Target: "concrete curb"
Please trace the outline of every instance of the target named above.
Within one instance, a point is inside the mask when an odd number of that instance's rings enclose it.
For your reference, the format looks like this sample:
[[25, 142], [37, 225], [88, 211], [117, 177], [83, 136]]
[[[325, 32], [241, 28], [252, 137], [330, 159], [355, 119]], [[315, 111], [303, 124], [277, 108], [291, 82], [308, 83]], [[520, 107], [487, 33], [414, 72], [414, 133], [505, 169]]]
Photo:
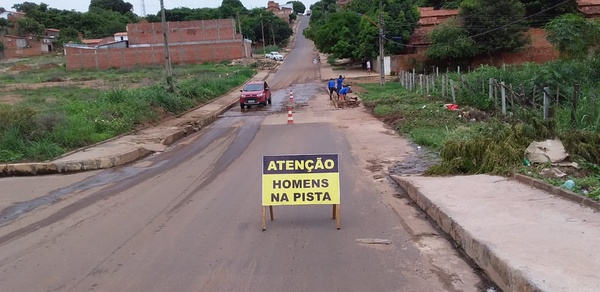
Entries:
[[514, 179], [529, 186], [534, 187], [578, 204], [586, 206], [592, 208], [597, 211], [600, 211], [600, 203], [591, 199], [578, 194], [574, 192], [563, 189], [534, 178], [521, 174], [515, 173], [513, 176]]
[[460, 249], [462, 249], [490, 278], [496, 284], [504, 291], [520, 291], [524, 292], [543, 291], [537, 286], [519, 270], [513, 267], [497, 253], [493, 244], [481, 241], [461, 226], [442, 209], [434, 204], [424, 195], [410, 182], [400, 177], [394, 176], [390, 176], [400, 187], [406, 191], [409, 196], [443, 231], [453, 239]]
[[[134, 161], [144, 157], [154, 152], [143, 147], [138, 147], [123, 153], [81, 161], [75, 161], [19, 163], [0, 164], [0, 177], [17, 176], [28, 176], [48, 174], [53, 174], [77, 172], [110, 168], [120, 166]], [[232, 102], [221, 107], [207, 116], [194, 122], [197, 127], [189, 125], [182, 125], [180, 129], [166, 136], [162, 139], [161, 144], [168, 146], [206, 126], [217, 120], [219, 116], [230, 109], [238, 103], [238, 100], [233, 100]], [[114, 138], [95, 144], [95, 146], [117, 139]], [[88, 146], [69, 153], [74, 153], [94, 146]], [[268, 73], [263, 79], [264, 80], [269, 77]], [[234, 89], [227, 94], [234, 92]], [[217, 97], [213, 102], [219, 99]]]

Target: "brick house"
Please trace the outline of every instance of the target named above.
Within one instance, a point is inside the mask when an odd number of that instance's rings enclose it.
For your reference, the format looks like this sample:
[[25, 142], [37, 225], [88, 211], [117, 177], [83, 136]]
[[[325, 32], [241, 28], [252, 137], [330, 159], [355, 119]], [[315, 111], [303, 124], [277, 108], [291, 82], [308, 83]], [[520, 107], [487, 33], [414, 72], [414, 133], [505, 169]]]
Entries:
[[450, 10], [442, 9], [436, 10], [432, 7], [419, 7], [420, 17], [418, 24], [420, 24], [411, 36], [408, 48], [408, 53], [415, 54], [423, 53], [427, 50], [426, 46], [430, 44], [428, 36], [436, 26], [444, 22], [450, 18], [458, 16], [459, 10], [455, 9]]
[[4, 45], [5, 48], [0, 58], [16, 58], [38, 56], [49, 53], [55, 50], [54, 44], [60, 33], [59, 29], [53, 29], [51, 28], [45, 29], [43, 33], [39, 35], [18, 35], [18, 19], [26, 17], [25, 13], [19, 12], [6, 11], [0, 14], [0, 18], [4, 18], [14, 25], [8, 30], [8, 34], [0, 36], [0, 40]]
[[268, 1], [266, 11], [269, 11], [273, 13], [278, 17], [282, 19], [287, 22], [289, 21], [290, 17], [290, 16], [293, 12], [293, 5], [292, 3], [286, 4], [280, 6], [277, 2], [272, 1]]
[[[65, 46], [66, 66], [68, 70], [88, 68], [102, 69], [164, 64], [164, 43], [161, 23], [136, 23], [127, 25], [127, 41], [122, 41], [115, 42], [115, 36], [110, 37], [108, 43], [99, 42], [93, 46], [84, 47], [74, 44]], [[167, 22], [170, 55], [172, 63], [192, 63], [217, 62], [243, 58], [245, 49], [246, 56], [250, 56], [250, 40], [244, 40], [242, 45], [242, 36], [236, 32], [234, 19], [216, 19], [214, 20], [206, 20], [175, 22]], [[128, 47], [119, 47], [123, 42], [128, 42]]]
[[578, 7], [580, 12], [587, 18], [589, 18], [600, 19], [600, 0], [578, 0]]

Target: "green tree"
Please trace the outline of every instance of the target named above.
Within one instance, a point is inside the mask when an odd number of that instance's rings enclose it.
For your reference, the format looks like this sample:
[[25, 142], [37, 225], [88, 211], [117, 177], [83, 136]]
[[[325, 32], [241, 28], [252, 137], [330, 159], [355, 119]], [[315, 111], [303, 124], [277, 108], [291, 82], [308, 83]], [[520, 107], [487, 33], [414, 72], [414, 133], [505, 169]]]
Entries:
[[[343, 58], [356, 58], [355, 53], [348, 54], [350, 51], [345, 43], [354, 43], [353, 41], [360, 32], [360, 16], [354, 12], [340, 12], [330, 14], [322, 25], [316, 25], [310, 27], [303, 33], [314, 42], [318, 50], [325, 53], [333, 53], [336, 57]], [[338, 42], [346, 42], [337, 46]]]
[[240, 0], [223, 0], [221, 5], [219, 8], [222, 18], [235, 18], [237, 13], [240, 12], [246, 12], [247, 10], [241, 2]]
[[433, 29], [429, 37], [431, 43], [426, 52], [426, 57], [439, 63], [444, 61], [447, 65], [451, 62], [459, 63], [473, 57], [478, 54], [476, 43], [467, 36], [467, 32], [460, 24], [456, 18], [452, 18]]
[[[384, 7], [384, 12], [385, 10], [383, 28], [386, 39], [390, 41], [386, 42], [385, 52], [388, 54], [400, 54], [404, 49], [403, 44], [407, 44], [413, 31], [417, 28], [420, 15], [415, 0], [388, 0]], [[392, 41], [394, 39], [399, 41]]]
[[[333, 14], [331, 11], [335, 4], [323, 1], [311, 5], [312, 13], [309, 30], [305, 30], [305, 36], [314, 41], [318, 49], [326, 53], [335, 53], [335, 57], [359, 59], [371, 58], [379, 54], [378, 39], [379, 32], [378, 15], [379, 8], [378, 1], [364, 0], [352, 0], [344, 10]], [[386, 41], [384, 49], [387, 54], [396, 54], [404, 51], [404, 46], [409, 40], [411, 34], [417, 26], [419, 18], [418, 8], [414, 0], [384, 0], [383, 11], [383, 30]], [[347, 30], [342, 31], [343, 26], [349, 29]], [[350, 30], [351, 35], [344, 35]], [[337, 41], [343, 41], [338, 46]]]
[[524, 16], [525, 12], [523, 4], [516, 0], [466, 0], [462, 2], [459, 15], [468, 34], [474, 39], [478, 46], [480, 51], [490, 56], [498, 52], [505, 51], [515, 51], [522, 48], [528, 43], [527, 32], [528, 28], [522, 20]]
[[12, 28], [12, 24], [6, 19], [0, 18], [0, 35], [2, 35], [7, 34], [9, 29]]
[[588, 57], [592, 51], [597, 50], [600, 42], [600, 24], [592, 20], [588, 20], [579, 15], [571, 14], [566, 14], [549, 22], [546, 28], [548, 33], [547, 37], [548, 41], [552, 43], [559, 52], [561, 57], [567, 59], [573, 58], [582, 59]]
[[73, 42], [74, 43], [78, 43], [80, 42], [79, 37], [79, 32], [78, 30], [72, 27], [68, 27], [61, 30], [57, 42], [60, 45], [67, 43]]
[[302, 14], [305, 12], [306, 8], [304, 4], [300, 1], [288, 1], [287, 4], [292, 3], [293, 5], [293, 9], [294, 13], [298, 14]]
[[124, 2], [123, 0], [91, 0], [89, 7], [90, 11], [94, 8], [98, 8], [106, 10], [110, 10], [118, 12], [122, 14], [126, 14], [133, 11], [133, 6], [132, 4], [128, 2]]
[[[556, 17], [567, 13], [577, 13], [578, 7], [577, 0], [569, 0], [565, 2], [565, 0], [520, 0], [523, 4], [525, 8], [525, 17], [533, 16], [527, 20], [530, 26], [539, 27], [543, 26], [551, 20]], [[549, 9], [551, 10], [545, 11], [546, 9]], [[544, 10], [545, 12], [539, 13]], [[550, 9], [552, 7], [555, 8]]]
[[39, 9], [39, 5], [35, 3], [31, 2], [24, 2], [20, 4], [16, 4], [12, 6], [12, 9], [14, 9], [19, 12], [22, 12], [27, 14], [35, 10], [37, 10]]
[[130, 22], [127, 16], [115, 11], [95, 8], [85, 13], [81, 17], [81, 21], [77, 27], [81, 30], [86, 38], [101, 38], [110, 36], [118, 32], [124, 32], [126, 29], [126, 24]]
[[25, 17], [17, 19], [17, 23], [18, 27], [18, 31], [20, 35], [28, 35], [26, 34], [40, 35], [44, 32], [45, 28], [44, 25], [41, 24], [32, 18]]

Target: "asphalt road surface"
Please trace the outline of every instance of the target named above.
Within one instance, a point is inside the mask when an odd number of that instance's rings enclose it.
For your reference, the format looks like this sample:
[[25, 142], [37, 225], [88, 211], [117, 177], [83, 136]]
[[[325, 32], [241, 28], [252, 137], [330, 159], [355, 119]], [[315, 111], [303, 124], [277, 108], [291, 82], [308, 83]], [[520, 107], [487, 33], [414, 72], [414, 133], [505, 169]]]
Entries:
[[[18, 195], [30, 207], [0, 222], [0, 291], [383, 291], [476, 291], [482, 289], [482, 280], [410, 203], [382, 190], [391, 188], [382, 177], [371, 177], [365, 168], [363, 156], [380, 151], [367, 144], [378, 135], [383, 139], [397, 139], [374, 120], [373, 125], [383, 130], [370, 131], [365, 124], [359, 128], [367, 132], [351, 133], [351, 114], [335, 110], [323, 93], [323, 84], [317, 83], [318, 71], [312, 61], [315, 55], [313, 45], [299, 33], [294, 48], [277, 72], [268, 81], [276, 91], [273, 96], [273, 106], [243, 110], [236, 106], [213, 124], [164, 152], [121, 168], [68, 175], [0, 179], [0, 205], [5, 197]], [[337, 230], [331, 216], [331, 206], [321, 205], [275, 207], [275, 221], [267, 221], [267, 231], [261, 232], [261, 164], [263, 155], [339, 153], [341, 189], [341, 230]], [[290, 89], [295, 91], [297, 124], [288, 125], [284, 110]], [[357, 243], [360, 238], [388, 239], [392, 244], [377, 245]], [[357, 120], [366, 121], [365, 116], [355, 116]], [[4, 210], [13, 205], [3, 202]], [[308, 24], [304, 18], [300, 31]], [[402, 144], [394, 141], [390, 147]]]

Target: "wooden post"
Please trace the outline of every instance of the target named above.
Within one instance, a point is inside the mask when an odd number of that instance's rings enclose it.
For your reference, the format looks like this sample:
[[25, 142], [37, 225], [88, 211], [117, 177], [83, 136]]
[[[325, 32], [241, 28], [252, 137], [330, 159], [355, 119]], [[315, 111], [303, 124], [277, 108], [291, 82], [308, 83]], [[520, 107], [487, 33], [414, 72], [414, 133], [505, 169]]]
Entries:
[[340, 205], [338, 203], [336, 210], [336, 228], [339, 230], [341, 227]]
[[270, 216], [271, 221], [272, 221], [274, 220], [273, 207], [274, 206], [269, 206]]
[[265, 231], [266, 229], [266, 208], [268, 207], [264, 206], [262, 208], [262, 215], [261, 219], [262, 231]]
[[433, 93], [437, 92], [435, 84], [436, 84], [436, 82], [437, 74], [436, 76], [432, 76], [432, 93]]
[[546, 120], [549, 118], [549, 87], [544, 87], [543, 90], [543, 119]]
[[457, 74], [460, 75], [460, 66], [457, 66]]
[[422, 94], [423, 94], [423, 74], [420, 74], [419, 77], [419, 86], [420, 88], [419, 93]]
[[502, 114], [506, 115], [507, 111], [506, 106], [506, 92], [505, 83], [503, 80], [501, 83], [501, 94]]

